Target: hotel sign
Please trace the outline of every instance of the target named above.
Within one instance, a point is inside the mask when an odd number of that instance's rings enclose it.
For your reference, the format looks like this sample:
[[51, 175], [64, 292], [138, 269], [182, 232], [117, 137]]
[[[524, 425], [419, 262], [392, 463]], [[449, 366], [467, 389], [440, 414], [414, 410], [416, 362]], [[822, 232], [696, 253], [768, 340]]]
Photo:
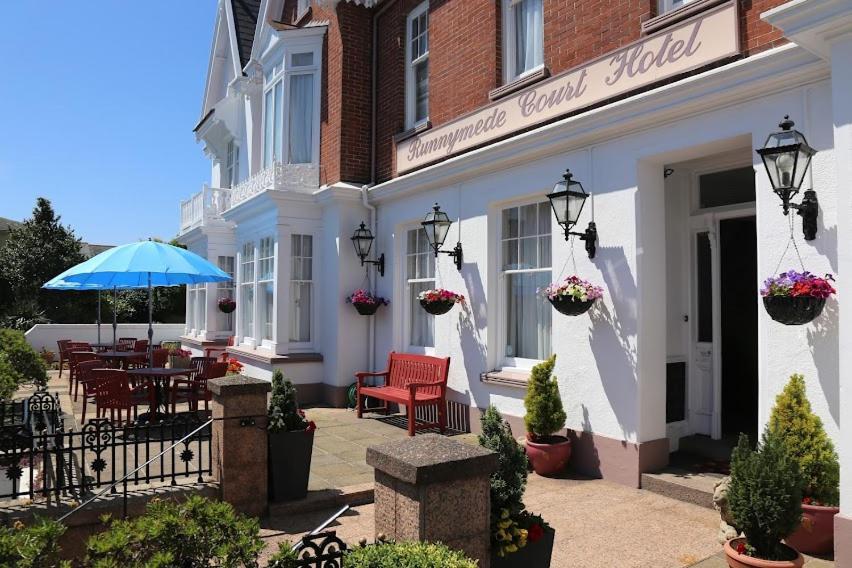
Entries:
[[446, 124], [399, 142], [396, 151], [398, 174], [433, 162], [614, 97], [739, 53], [738, 21], [735, 3], [729, 2], [616, 51], [523, 90]]

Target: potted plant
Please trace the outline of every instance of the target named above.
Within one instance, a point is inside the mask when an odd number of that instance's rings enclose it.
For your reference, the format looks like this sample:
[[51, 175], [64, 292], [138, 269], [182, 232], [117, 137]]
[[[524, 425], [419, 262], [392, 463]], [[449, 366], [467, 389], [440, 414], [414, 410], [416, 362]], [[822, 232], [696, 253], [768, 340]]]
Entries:
[[724, 549], [730, 568], [760, 567], [765, 568], [800, 568], [803, 564], [803, 558], [799, 552], [781, 541], [800, 525], [801, 509], [801, 478], [796, 461], [790, 457], [783, 439], [776, 431], [767, 428], [757, 450], [752, 450], [747, 436], [742, 433], [731, 458], [731, 478], [727, 496], [729, 508], [737, 527], [741, 529], [745, 536], [731, 539], [725, 543]]
[[239, 375], [243, 368], [243, 364], [234, 358], [227, 359], [228, 366], [227, 371], [227, 375]]
[[168, 357], [169, 368], [176, 369], [187, 369], [191, 367], [191, 351], [183, 349], [179, 347], [175, 348], [169, 348], [169, 359]]
[[463, 304], [465, 300], [463, 295], [441, 288], [437, 288], [423, 291], [419, 293], [418, 298], [420, 303], [424, 310], [433, 315], [441, 315], [447, 313], [456, 303]]
[[232, 298], [226, 297], [218, 300], [217, 304], [220, 311], [226, 314], [232, 313], [236, 308], [236, 301]]
[[44, 347], [43, 347], [40, 354], [45, 363], [48, 367], [52, 366], [55, 361], [55, 352], [51, 351]]
[[839, 511], [839, 482], [840, 468], [837, 454], [831, 440], [826, 434], [821, 420], [812, 410], [807, 397], [804, 376], [795, 373], [777, 398], [767, 427], [782, 439], [791, 458], [797, 462], [801, 475], [802, 504], [803, 514], [799, 527], [786, 539], [786, 543], [803, 553], [812, 554], [825, 554], [833, 551], [834, 517]]
[[800, 325], [808, 323], [820, 315], [825, 305], [827, 298], [836, 293], [830, 282], [835, 279], [829, 273], [824, 277], [818, 277], [806, 271], [800, 273], [793, 270], [789, 270], [766, 280], [761, 292], [765, 309], [772, 319], [786, 325]]
[[559, 391], [557, 379], [551, 375], [555, 364], [556, 356], [552, 354], [549, 359], [533, 367], [524, 402], [526, 413], [524, 419], [527, 432], [526, 451], [534, 471], [541, 476], [553, 475], [563, 470], [570, 457], [571, 451], [571, 442], [567, 437], [557, 434], [565, 425], [566, 417]]
[[482, 432], [479, 436], [479, 445], [498, 453], [498, 469], [490, 477], [491, 526], [491, 568], [529, 567], [549, 568], [555, 531], [540, 517], [525, 510], [523, 499], [528, 473], [528, 459], [523, 449], [514, 437], [510, 427], [495, 408], [492, 404], [485, 412], [480, 420]]
[[577, 276], [570, 276], [560, 283], [552, 283], [538, 292], [547, 298], [556, 310], [565, 315], [574, 316], [587, 312], [597, 299], [603, 297], [603, 288], [592, 284], [586, 280], [582, 279]]
[[308, 420], [298, 406], [295, 387], [291, 381], [285, 380], [280, 370], [275, 370], [273, 374], [271, 396], [268, 413], [268, 439], [269, 491], [271, 500], [276, 502], [304, 498], [307, 494], [315, 426], [314, 422]]
[[371, 315], [375, 314], [379, 307], [383, 305], [387, 305], [389, 301], [382, 297], [376, 296], [364, 289], [356, 289], [351, 295], [346, 298], [347, 303], [351, 303], [360, 315]]

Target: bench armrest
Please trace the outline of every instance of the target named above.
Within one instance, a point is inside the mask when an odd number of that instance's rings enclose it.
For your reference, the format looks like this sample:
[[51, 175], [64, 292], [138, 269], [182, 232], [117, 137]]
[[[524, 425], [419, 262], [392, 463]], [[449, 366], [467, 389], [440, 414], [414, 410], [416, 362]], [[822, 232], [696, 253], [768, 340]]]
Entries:
[[363, 386], [363, 380], [368, 377], [385, 377], [385, 383], [387, 382], [387, 378], [390, 372], [387, 371], [380, 372], [359, 372], [355, 374], [357, 383], [359, 387]]
[[446, 388], [446, 383], [442, 382], [410, 382], [406, 384], [406, 387], [409, 391], [410, 396], [414, 398], [417, 388], [424, 387], [432, 387], [439, 386], [443, 394]]

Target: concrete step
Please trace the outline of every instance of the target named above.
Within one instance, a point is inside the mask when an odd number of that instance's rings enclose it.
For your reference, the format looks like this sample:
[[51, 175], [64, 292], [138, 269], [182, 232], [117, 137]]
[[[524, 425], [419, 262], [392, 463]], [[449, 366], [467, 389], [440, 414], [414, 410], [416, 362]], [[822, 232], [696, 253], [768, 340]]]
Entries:
[[673, 466], [656, 473], [646, 473], [641, 475], [641, 488], [652, 492], [678, 500], [698, 505], [706, 508], [713, 509], [713, 493], [715, 484], [725, 476], [717, 473], [703, 472], [697, 472]]

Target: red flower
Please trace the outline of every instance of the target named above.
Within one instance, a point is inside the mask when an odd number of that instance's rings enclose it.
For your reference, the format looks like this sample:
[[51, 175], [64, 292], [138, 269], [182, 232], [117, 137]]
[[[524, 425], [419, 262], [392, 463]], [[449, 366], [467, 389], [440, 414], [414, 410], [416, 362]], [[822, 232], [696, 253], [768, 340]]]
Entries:
[[812, 498], [808, 496], [807, 496], [802, 499], [802, 503], [808, 505], [812, 504]]
[[316, 425], [314, 421], [308, 421], [307, 428], [306, 426], [306, 431], [309, 432], [316, 430]]
[[741, 555], [746, 553], [746, 547], [745, 542], [741, 541], [737, 544], [736, 551], [737, 553]]
[[544, 535], [544, 530], [541, 525], [536, 523], [531, 525], [528, 529], [528, 540], [531, 542], [536, 542], [541, 539]]

